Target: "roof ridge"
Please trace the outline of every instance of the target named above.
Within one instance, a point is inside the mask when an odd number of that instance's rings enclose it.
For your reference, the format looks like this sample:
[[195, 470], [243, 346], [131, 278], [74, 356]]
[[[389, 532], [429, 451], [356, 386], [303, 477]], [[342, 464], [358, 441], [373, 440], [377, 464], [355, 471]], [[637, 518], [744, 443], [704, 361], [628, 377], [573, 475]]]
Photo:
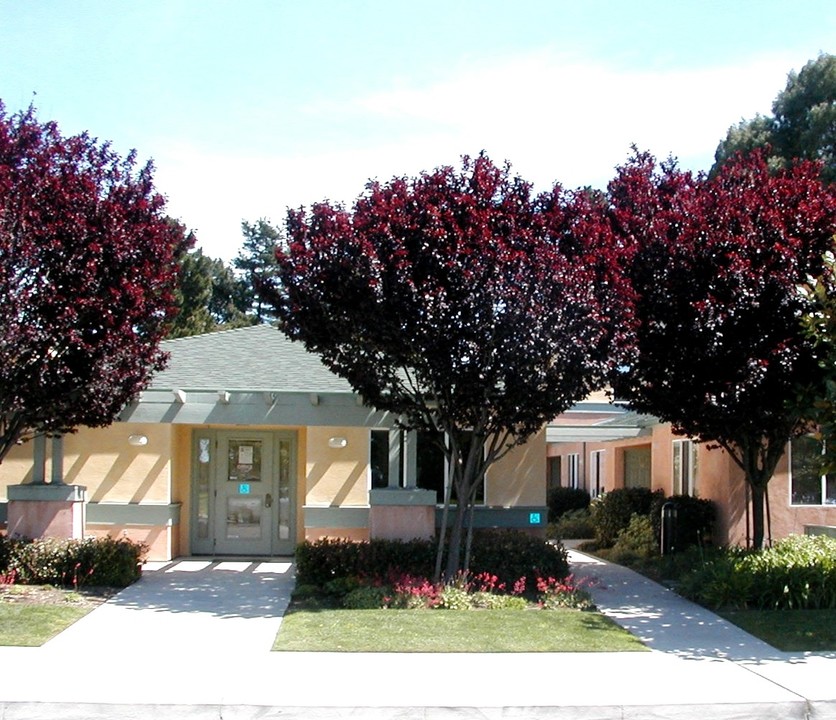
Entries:
[[218, 329], [209, 332], [186, 336], [175, 338], [169, 338], [162, 341], [164, 343], [178, 343], [182, 341], [187, 341], [222, 335], [226, 335], [234, 333], [241, 333], [258, 329], [269, 328], [281, 332], [277, 327], [266, 323], [262, 323], [253, 325]]

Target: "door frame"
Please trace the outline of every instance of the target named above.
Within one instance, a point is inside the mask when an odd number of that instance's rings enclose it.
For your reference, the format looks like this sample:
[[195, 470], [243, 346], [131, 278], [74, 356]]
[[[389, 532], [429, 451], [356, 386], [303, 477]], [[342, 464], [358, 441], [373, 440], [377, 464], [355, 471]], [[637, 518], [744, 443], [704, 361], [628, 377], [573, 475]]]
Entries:
[[[191, 555], [235, 555], [261, 557], [293, 554], [296, 543], [298, 465], [298, 433], [294, 430], [263, 429], [257, 426], [247, 426], [236, 428], [193, 428], [191, 433], [190, 510], [189, 544]], [[219, 456], [222, 440], [235, 439], [235, 435], [241, 438], [265, 438], [269, 440], [270, 464], [272, 468], [271, 493], [274, 499], [268, 511], [271, 515], [269, 546], [262, 552], [219, 550], [217, 541], [223, 537], [225, 526], [218, 521], [219, 485], [225, 472], [226, 458]], [[288, 538], [279, 538], [282, 499], [279, 487], [279, 474], [281, 470], [280, 450], [283, 442], [288, 443], [287, 476], [287, 499], [289, 503]]]

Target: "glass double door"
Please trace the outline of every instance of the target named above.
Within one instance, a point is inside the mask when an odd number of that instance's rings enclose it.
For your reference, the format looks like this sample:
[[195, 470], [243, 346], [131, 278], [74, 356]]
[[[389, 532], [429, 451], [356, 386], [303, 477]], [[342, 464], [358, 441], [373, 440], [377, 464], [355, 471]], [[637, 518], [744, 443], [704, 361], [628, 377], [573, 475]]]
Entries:
[[[205, 503], [201, 497], [201, 478], [197, 478], [197, 537], [193, 538], [194, 551], [228, 555], [269, 555], [292, 554], [294, 547], [293, 516], [293, 436], [286, 433], [218, 430], [213, 433], [214, 437], [197, 441], [204, 451], [202, 459], [207, 460], [205, 449], [214, 445], [214, 457], [203, 463], [204, 484], [206, 491]], [[199, 475], [201, 461], [198, 457]]]

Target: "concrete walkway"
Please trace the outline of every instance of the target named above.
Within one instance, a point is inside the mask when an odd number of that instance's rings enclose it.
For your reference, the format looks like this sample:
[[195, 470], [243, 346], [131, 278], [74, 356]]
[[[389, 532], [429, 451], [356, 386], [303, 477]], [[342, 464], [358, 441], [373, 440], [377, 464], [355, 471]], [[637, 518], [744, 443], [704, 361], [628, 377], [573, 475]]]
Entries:
[[210, 718], [214, 720], [287, 719], [438, 720], [453, 718], [545, 718], [594, 720], [654, 718], [716, 720], [808, 718], [836, 720], [836, 654], [783, 654], [704, 610], [628, 570], [571, 551], [575, 575], [596, 578], [594, 597], [602, 610], [640, 637], [652, 650], [644, 653], [442, 654], [407, 653], [401, 654], [279, 653], [269, 652], [294, 584], [291, 562], [213, 562], [189, 559], [147, 566], [142, 581], [126, 589], [41, 648], [0, 648], [0, 720], [38, 720]]

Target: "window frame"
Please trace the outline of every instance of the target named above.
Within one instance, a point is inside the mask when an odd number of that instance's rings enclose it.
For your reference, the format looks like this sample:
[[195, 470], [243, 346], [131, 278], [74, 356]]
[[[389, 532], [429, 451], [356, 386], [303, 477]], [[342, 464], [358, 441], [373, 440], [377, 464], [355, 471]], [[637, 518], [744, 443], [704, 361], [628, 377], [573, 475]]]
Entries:
[[[406, 430], [391, 430], [384, 428], [371, 428], [369, 433], [368, 454], [368, 486], [369, 490], [391, 487], [402, 488], [413, 487], [421, 489], [436, 491], [436, 506], [442, 506], [451, 478], [450, 468], [446, 458], [442, 453], [443, 465], [443, 475], [441, 487], [425, 487], [421, 485], [417, 474], [417, 466], [420, 462], [417, 455], [424, 442], [433, 442], [426, 439], [420, 441], [421, 432], [415, 432], [415, 438], [416, 468], [409, 469], [407, 455], [405, 451], [406, 439]], [[386, 433], [387, 443], [390, 432], [397, 432], [399, 436], [398, 462], [399, 474], [396, 485], [389, 485], [389, 465], [387, 464], [381, 475], [386, 484], [375, 485], [374, 480], [375, 470], [374, 455], [372, 447], [377, 432], [378, 442], [382, 441], [383, 434]], [[484, 476], [481, 492], [477, 492], [475, 506], [487, 506], [488, 478]], [[456, 498], [451, 496], [451, 505], [456, 505]], [[407, 485], [408, 480], [414, 481], [414, 485]], [[411, 471], [416, 474], [410, 478]]]
[[833, 482], [836, 487], [836, 480], [832, 476], [829, 478], [827, 473], [821, 473], [819, 477], [818, 502], [812, 503], [797, 502], [795, 499], [794, 483], [796, 475], [794, 468], [795, 455], [797, 451], [794, 447], [795, 441], [803, 439], [810, 439], [819, 444], [821, 448], [820, 454], [824, 454], [825, 450], [823, 443], [810, 435], [803, 435], [791, 440], [788, 445], [787, 456], [788, 454], [788, 481], [787, 486], [789, 506], [797, 508], [831, 508], [836, 507], [836, 492], [832, 502], [828, 502], [828, 481]]
[[580, 453], [567, 453], [567, 487], [576, 489], [580, 488]]
[[596, 498], [605, 491], [602, 480], [603, 476], [603, 461], [606, 450], [602, 449], [598, 449], [589, 451], [589, 470], [588, 474], [589, 484], [588, 491], [591, 499]]
[[[698, 461], [697, 456], [697, 444], [689, 438], [672, 440], [671, 473], [673, 495], [685, 495], [697, 498]], [[677, 456], [679, 456], [679, 472], [677, 472]]]

